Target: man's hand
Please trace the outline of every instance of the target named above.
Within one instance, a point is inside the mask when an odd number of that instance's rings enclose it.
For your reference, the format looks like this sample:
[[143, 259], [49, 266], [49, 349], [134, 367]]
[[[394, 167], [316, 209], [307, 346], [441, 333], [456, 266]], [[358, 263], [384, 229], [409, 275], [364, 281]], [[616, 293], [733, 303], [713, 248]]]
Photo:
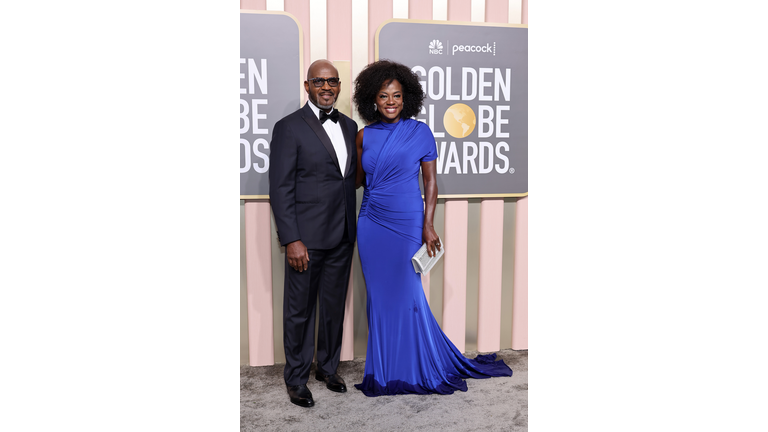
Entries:
[[309, 258], [308, 251], [306, 247], [300, 239], [286, 245], [286, 253], [288, 261], [290, 267], [299, 272], [307, 271]]

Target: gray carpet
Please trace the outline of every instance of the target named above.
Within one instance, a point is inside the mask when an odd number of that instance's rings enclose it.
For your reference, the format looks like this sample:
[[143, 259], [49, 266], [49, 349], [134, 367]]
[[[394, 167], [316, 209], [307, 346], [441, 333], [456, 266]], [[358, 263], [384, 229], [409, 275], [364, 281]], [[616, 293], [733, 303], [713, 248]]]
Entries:
[[[445, 395], [407, 395], [368, 397], [352, 386], [363, 381], [364, 359], [341, 362], [337, 372], [345, 379], [348, 389], [347, 393], [335, 393], [326, 389], [324, 383], [315, 380], [313, 366], [308, 384], [316, 405], [311, 408], [298, 407], [290, 402], [283, 379], [283, 364], [258, 367], [240, 366], [241, 431], [322, 431], [329, 430], [372, 431], [527, 431], [528, 415], [528, 351], [505, 349], [497, 354], [513, 371], [513, 376], [482, 379], [467, 379], [468, 391]], [[473, 359], [478, 353], [469, 351], [466, 356]]]

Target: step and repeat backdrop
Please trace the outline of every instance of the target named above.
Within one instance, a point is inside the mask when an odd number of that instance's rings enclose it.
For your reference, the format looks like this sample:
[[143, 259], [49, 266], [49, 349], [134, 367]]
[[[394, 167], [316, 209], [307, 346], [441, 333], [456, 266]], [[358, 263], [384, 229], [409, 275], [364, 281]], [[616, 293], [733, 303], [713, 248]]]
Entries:
[[[407, 65], [419, 76], [426, 95], [424, 107], [417, 119], [429, 125], [435, 137], [438, 152], [437, 169], [440, 197], [479, 197], [526, 196], [528, 191], [527, 133], [527, 27], [511, 25], [483, 25], [393, 20], [381, 26], [376, 36], [376, 59], [390, 59]], [[269, 145], [273, 126], [281, 118], [299, 108], [303, 89], [301, 31], [294, 19], [285, 14], [241, 13], [240, 72], [240, 198], [268, 198]]]

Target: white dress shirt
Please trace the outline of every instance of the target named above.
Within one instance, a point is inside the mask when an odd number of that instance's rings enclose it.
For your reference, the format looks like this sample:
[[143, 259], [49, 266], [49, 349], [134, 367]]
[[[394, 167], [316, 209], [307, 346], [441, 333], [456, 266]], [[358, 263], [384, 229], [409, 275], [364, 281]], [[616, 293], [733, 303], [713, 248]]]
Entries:
[[[339, 163], [341, 175], [345, 176], [345, 169], [348, 156], [346, 145], [340, 123], [340, 119], [338, 123], [328, 120], [321, 124], [322, 125], [333, 145]], [[308, 104], [319, 120], [320, 117], [320, 109], [313, 104], [311, 100], [308, 100]]]

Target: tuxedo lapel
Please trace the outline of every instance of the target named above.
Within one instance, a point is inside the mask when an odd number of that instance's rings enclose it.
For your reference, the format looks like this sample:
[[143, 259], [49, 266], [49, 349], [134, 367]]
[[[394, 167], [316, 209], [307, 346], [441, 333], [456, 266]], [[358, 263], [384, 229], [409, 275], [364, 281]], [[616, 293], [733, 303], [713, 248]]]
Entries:
[[345, 125], [343, 129], [347, 151], [348, 156], [346, 160], [345, 175], [349, 175], [351, 170], [353, 157], [351, 156], [357, 151], [355, 141], [355, 136], [352, 132], [352, 128], [350, 128], [348, 123], [354, 121], [344, 116], [341, 118], [345, 121]]
[[340, 171], [338, 159], [332, 143], [319, 120], [307, 103], [303, 109], [302, 116], [304, 120], [310, 127], [318, 137], [325, 148], [328, 152], [338, 171]]

